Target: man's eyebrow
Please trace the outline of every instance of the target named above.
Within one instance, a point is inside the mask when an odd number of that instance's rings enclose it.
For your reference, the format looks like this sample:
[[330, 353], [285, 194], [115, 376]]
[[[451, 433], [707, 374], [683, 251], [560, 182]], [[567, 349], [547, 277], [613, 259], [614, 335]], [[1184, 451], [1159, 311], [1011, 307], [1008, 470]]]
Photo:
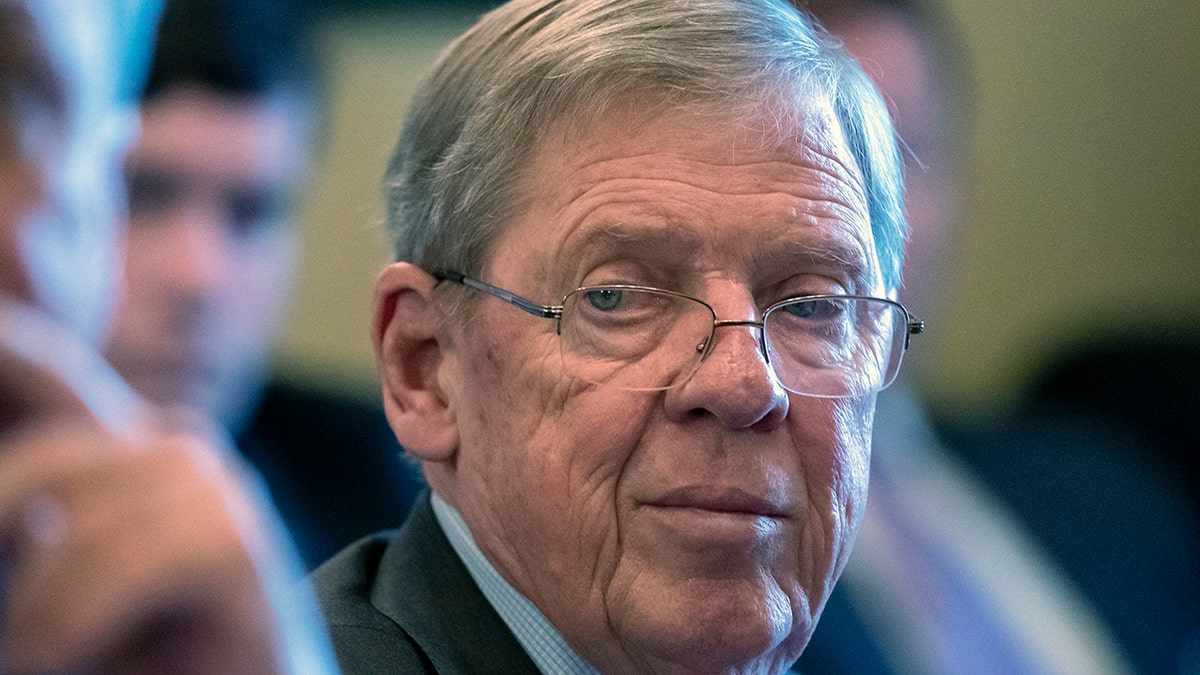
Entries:
[[[704, 237], [685, 226], [664, 220], [650, 223], [622, 221], [607, 222], [590, 229], [579, 238], [567, 241], [559, 252], [579, 256], [600, 251], [627, 253], [636, 258], [651, 259], [666, 265], [691, 258], [704, 247]], [[849, 282], [853, 289], [869, 289], [875, 286], [874, 276], [877, 272], [869, 251], [864, 248], [864, 244], [844, 235], [825, 233], [805, 233], [774, 244], [759, 253], [758, 261], [760, 266], [776, 270], [810, 271], [834, 275]]]
[[807, 269], [834, 272], [852, 282], [855, 288], [870, 288], [874, 269], [870, 261], [869, 253], [858, 243], [842, 237], [822, 237], [796, 239], [781, 243], [769, 250], [763, 252], [763, 263], [772, 268], [794, 266], [799, 260]]
[[564, 248], [579, 252], [601, 248], [611, 250], [624, 250], [644, 247], [670, 251], [674, 254], [685, 255], [699, 250], [703, 243], [703, 238], [691, 229], [664, 220], [653, 224], [633, 223], [626, 221], [618, 221], [606, 222], [592, 228], [578, 240], [568, 242]]

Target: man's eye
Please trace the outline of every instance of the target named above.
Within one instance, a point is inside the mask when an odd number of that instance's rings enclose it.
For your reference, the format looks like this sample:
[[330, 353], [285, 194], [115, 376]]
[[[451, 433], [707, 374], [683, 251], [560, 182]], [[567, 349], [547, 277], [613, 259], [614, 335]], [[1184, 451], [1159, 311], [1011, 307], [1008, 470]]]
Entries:
[[840, 310], [840, 305], [832, 300], [801, 300], [788, 305], [783, 308], [787, 313], [799, 319], [818, 320], [830, 319], [837, 316]]
[[228, 216], [232, 230], [236, 235], [244, 237], [249, 236], [272, 229], [281, 223], [285, 217], [283, 200], [264, 192], [246, 192], [232, 195], [228, 199]]
[[588, 302], [593, 308], [603, 311], [612, 311], [616, 309], [620, 306], [623, 295], [623, 291], [610, 289], [600, 289], [596, 290], [587, 291], [585, 295]]
[[177, 185], [168, 178], [162, 175], [150, 172], [132, 172], [127, 175], [128, 208], [131, 217], [148, 216], [156, 216], [172, 208], [179, 199], [179, 190]]

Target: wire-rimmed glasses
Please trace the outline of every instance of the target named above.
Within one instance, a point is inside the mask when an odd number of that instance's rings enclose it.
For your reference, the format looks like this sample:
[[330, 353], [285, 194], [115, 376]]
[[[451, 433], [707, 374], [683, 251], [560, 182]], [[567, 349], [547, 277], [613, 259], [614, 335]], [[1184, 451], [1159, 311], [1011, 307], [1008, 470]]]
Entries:
[[533, 315], [556, 320], [565, 372], [590, 383], [630, 390], [663, 390], [684, 384], [712, 350], [717, 328], [729, 326], [758, 327], [761, 352], [784, 388], [798, 394], [820, 397], [852, 397], [880, 391], [895, 379], [911, 335], [923, 333], [924, 323], [913, 318], [901, 304], [888, 299], [853, 295], [809, 295], [786, 298], [767, 307], [761, 321], [717, 320], [715, 310], [702, 300], [676, 292], [644, 286], [615, 284], [580, 287], [566, 294], [560, 305], [542, 305], [506, 290], [455, 272], [442, 272], [434, 278], [465, 285], [505, 301]]

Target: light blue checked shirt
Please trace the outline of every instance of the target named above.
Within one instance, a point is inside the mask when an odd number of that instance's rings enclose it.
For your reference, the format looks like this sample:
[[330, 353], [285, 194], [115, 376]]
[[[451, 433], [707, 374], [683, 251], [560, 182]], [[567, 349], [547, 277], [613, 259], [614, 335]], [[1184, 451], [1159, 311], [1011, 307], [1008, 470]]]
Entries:
[[457, 511], [435, 493], [430, 498], [436, 519], [453, 548], [484, 595], [513, 633], [542, 673], [556, 675], [598, 675], [599, 671], [578, 656], [535, 606], [508, 583], [488, 561], [476, 545], [468, 528]]

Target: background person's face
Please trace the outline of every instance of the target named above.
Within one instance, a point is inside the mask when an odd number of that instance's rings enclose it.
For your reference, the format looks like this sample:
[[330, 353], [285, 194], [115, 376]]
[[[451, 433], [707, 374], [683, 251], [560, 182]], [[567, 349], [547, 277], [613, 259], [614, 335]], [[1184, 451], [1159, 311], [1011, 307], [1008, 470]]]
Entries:
[[[604, 671], [657, 671], [679, 663], [698, 670], [788, 664], [800, 653], [849, 551], [865, 499], [874, 397], [837, 401], [792, 395], [780, 387], [758, 349], [758, 328], [720, 327], [711, 355], [684, 385], [662, 392], [630, 392], [589, 385], [563, 374], [554, 322], [531, 317], [494, 298], [480, 298], [466, 329], [455, 333], [443, 377], [462, 441], [449, 484], [432, 474], [431, 481], [460, 509], [484, 552], [510, 582], [534, 602], [577, 650]], [[802, 293], [883, 293], [859, 175], [830, 109], [816, 105], [803, 126], [781, 142], [765, 142], [749, 120], [732, 126], [676, 112], [654, 117], [637, 108], [615, 108], [585, 132], [553, 127], [531, 164], [516, 216], [491, 253], [485, 280], [544, 303], [556, 303], [568, 290], [590, 283], [634, 283], [681, 291], [708, 301], [721, 319], [754, 319], [771, 302]]]
[[260, 385], [268, 354], [286, 308], [297, 245], [290, 209], [305, 168], [306, 144], [300, 133], [300, 118], [292, 108], [262, 99], [233, 99], [197, 90], [170, 92], [143, 107], [143, 135], [130, 153], [126, 167], [130, 193], [130, 229], [125, 271], [127, 290], [120, 306], [108, 354], [115, 365], [141, 393], [158, 402], [196, 406], [231, 424]]
[[928, 317], [935, 310], [945, 283], [943, 276], [950, 266], [946, 261], [953, 235], [952, 220], [958, 186], [955, 182], [955, 129], [950, 116], [946, 76], [936, 72], [929, 39], [924, 41], [904, 12], [860, 8], [826, 25], [845, 41], [846, 47], [863, 65], [886, 99], [906, 154], [904, 166], [905, 210], [910, 230], [906, 244], [902, 286], [898, 298], [919, 317]]

